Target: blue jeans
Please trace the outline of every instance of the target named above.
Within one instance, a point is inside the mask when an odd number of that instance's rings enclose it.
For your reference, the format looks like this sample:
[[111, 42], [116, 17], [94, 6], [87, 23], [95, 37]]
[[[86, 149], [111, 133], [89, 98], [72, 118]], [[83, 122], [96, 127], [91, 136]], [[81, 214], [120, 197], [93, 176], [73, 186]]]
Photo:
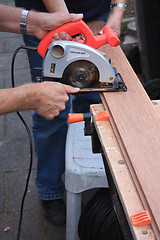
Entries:
[[[35, 146], [35, 150], [37, 155], [38, 161], [37, 166], [36, 187], [39, 193], [40, 199], [45, 200], [51, 200], [61, 198], [63, 197], [64, 189], [64, 184], [61, 178], [65, 168], [65, 146], [67, 130], [68, 126], [67, 123], [68, 113], [70, 112], [71, 102], [70, 99], [66, 104], [66, 109], [60, 112], [59, 116], [50, 121], [46, 120], [34, 112], [33, 113], [33, 130]], [[73, 112], [89, 112], [90, 104], [102, 103], [100, 97], [98, 93], [91, 93], [84, 96], [74, 97], [72, 103]], [[28, 51], [28, 56], [30, 65], [32, 80], [34, 82], [36, 82], [36, 76], [41, 74], [32, 68], [37, 67], [42, 67], [42, 59], [37, 53], [32, 51]], [[24, 39], [25, 44], [31, 46], [36, 46], [39, 44], [39, 40], [32, 36], [26, 36], [25, 34]], [[100, 19], [97, 20], [106, 20], [107, 14]]]

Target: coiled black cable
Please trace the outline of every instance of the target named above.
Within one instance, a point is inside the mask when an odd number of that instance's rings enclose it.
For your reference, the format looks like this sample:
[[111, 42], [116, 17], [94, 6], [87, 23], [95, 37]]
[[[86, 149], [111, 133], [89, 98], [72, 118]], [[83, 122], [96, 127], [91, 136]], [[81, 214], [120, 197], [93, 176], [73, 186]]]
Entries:
[[123, 234], [122, 233], [120, 228], [118, 232], [117, 226], [118, 222], [110, 197], [109, 189], [102, 188], [97, 191], [97, 192], [93, 197], [87, 204], [83, 210], [81, 215], [80, 218], [78, 226], [78, 232], [80, 240], [124, 240]]
[[[24, 203], [28, 188], [31, 173], [33, 161], [33, 150], [32, 135], [30, 130], [27, 124], [20, 113], [21, 112], [17, 112], [18, 117], [19, 117], [23, 124], [27, 132], [29, 141], [30, 153], [29, 158], [30, 160], [28, 174], [26, 182], [26, 184], [22, 199], [21, 203], [20, 214], [19, 223], [18, 227], [17, 240], [21, 239], [20, 238], [21, 228], [23, 215], [23, 211]], [[15, 85], [14, 74], [14, 69], [15, 59], [17, 54], [21, 49], [25, 49], [30, 50], [37, 51], [37, 47], [32, 47], [21, 45], [21, 46], [17, 48], [13, 54], [12, 58], [11, 67], [11, 78], [12, 86], [14, 89]]]

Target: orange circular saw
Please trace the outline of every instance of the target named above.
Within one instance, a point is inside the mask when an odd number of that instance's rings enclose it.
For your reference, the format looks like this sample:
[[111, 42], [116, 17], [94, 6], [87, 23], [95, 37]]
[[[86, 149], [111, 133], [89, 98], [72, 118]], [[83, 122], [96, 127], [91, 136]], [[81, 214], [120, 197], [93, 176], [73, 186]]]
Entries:
[[[105, 27], [102, 35], [94, 36], [92, 32], [88, 26], [81, 20], [80, 21], [67, 23], [56, 29], [48, 33], [41, 41], [38, 47], [38, 53], [43, 57], [42, 76], [42, 81], [56, 81], [76, 87], [81, 88], [80, 92], [111, 91], [126, 91], [127, 89], [120, 74], [116, 73], [116, 69], [112, 68], [110, 62], [100, 53], [96, 49], [105, 44], [109, 44], [114, 47], [118, 46], [121, 42], [111, 28]], [[67, 41], [63, 40], [57, 41], [52, 41], [54, 34], [62, 32], [64, 31], [71, 36], [78, 34], [83, 34], [85, 39], [83, 41], [82, 39], [77, 42], [73, 40], [74, 41]]]

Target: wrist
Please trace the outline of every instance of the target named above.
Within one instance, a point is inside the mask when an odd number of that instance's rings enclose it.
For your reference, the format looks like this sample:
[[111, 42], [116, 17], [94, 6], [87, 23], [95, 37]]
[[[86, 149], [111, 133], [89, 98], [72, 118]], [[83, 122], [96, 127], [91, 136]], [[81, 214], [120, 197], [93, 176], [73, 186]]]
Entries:
[[111, 0], [111, 4], [118, 3], [126, 4], [126, 0]]
[[125, 11], [127, 7], [127, 6], [124, 1], [124, 3], [122, 2], [120, 2], [116, 1], [117, 2], [111, 3], [110, 8], [113, 9], [115, 8], [122, 9]]
[[37, 18], [36, 16], [35, 18], [36, 12], [32, 11], [31, 9], [28, 13], [27, 17], [26, 28], [26, 34], [31, 35], [36, 35], [34, 34], [36, 30], [36, 26]]
[[32, 35], [40, 39], [42, 39], [47, 32], [47, 30], [43, 30], [44, 27], [43, 24], [45, 18], [48, 13], [36, 12], [32, 10], [30, 10], [28, 15], [27, 22], [27, 33], [28, 35]]
[[22, 34], [27, 34], [27, 19], [29, 11], [27, 10], [22, 10], [21, 14], [20, 29]]
[[23, 99], [22, 102], [22, 107], [21, 107], [23, 110], [28, 109], [33, 109], [31, 110], [35, 109], [35, 107], [37, 103], [37, 88], [36, 83], [31, 83], [23, 85], [17, 88], [20, 88], [18, 89], [19, 99], [21, 98]]
[[125, 11], [125, 9], [120, 7], [113, 7], [110, 9], [110, 13], [113, 15], [117, 15], [117, 17], [123, 17], [123, 15]]

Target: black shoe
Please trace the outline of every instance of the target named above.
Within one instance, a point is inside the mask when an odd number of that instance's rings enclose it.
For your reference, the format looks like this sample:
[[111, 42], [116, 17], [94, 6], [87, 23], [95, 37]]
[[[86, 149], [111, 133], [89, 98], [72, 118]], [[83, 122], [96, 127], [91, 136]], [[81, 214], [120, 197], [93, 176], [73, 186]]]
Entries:
[[66, 215], [65, 206], [63, 200], [64, 199], [58, 199], [54, 200], [41, 200], [42, 202], [43, 213], [47, 220], [57, 225], [64, 224], [66, 220]]

